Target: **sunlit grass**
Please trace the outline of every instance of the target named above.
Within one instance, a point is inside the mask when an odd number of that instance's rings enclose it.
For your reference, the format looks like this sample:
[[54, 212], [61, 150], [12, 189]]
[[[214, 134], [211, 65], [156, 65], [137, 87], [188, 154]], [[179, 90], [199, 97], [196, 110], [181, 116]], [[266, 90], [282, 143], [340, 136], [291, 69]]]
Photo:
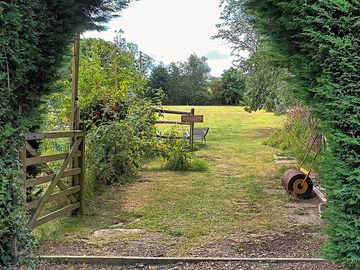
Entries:
[[[205, 122], [195, 126], [210, 128], [206, 145], [198, 145], [195, 155], [205, 160], [210, 169], [204, 172], [173, 172], [165, 169], [160, 159], [147, 162], [140, 173], [141, 178], [125, 187], [112, 188], [100, 196], [89, 201], [85, 217], [57, 221], [51, 225], [45, 225], [47, 234], [37, 232], [38, 238], [60, 241], [72, 241], [80, 237], [86, 237], [97, 229], [106, 227], [124, 221], [124, 227], [144, 229], [149, 232], [160, 232], [171, 237], [182, 239], [173, 246], [173, 254], [185, 255], [191, 248], [207, 241], [231, 234], [235, 234], [245, 238], [250, 234], [255, 234], [288, 231], [294, 226], [287, 216], [287, 210], [284, 206], [288, 200], [285, 194], [267, 194], [266, 189], [281, 188], [278, 178], [277, 169], [273, 161], [273, 155], [280, 151], [263, 144], [263, 142], [273, 129], [277, 128], [282, 118], [263, 111], [250, 114], [244, 111], [242, 107], [210, 106], [195, 107], [196, 114], [204, 114]], [[191, 111], [189, 106], [170, 106], [171, 110]], [[166, 119], [180, 120], [179, 116], [167, 117]]]

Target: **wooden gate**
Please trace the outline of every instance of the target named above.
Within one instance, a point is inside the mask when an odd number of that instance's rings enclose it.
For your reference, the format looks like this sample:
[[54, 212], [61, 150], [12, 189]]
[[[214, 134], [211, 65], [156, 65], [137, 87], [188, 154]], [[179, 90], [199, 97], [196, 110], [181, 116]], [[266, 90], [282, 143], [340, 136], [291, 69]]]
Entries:
[[[28, 223], [29, 229], [32, 230], [37, 227], [52, 220], [69, 214], [76, 210], [79, 214], [83, 214], [85, 163], [85, 130], [75, 130], [73, 131], [66, 131], [56, 132], [27, 134], [25, 137], [25, 144], [20, 154], [21, 161], [23, 166], [23, 175], [24, 185], [27, 194], [26, 209], [30, 215], [30, 219]], [[32, 142], [36, 142], [61, 138], [68, 138], [69, 142], [70, 148], [67, 152], [48, 155], [41, 155], [34, 149]], [[50, 166], [49, 163], [62, 161], [61, 165], [55, 166]], [[35, 169], [36, 173], [31, 173]], [[56, 206], [54, 202], [57, 202]]]

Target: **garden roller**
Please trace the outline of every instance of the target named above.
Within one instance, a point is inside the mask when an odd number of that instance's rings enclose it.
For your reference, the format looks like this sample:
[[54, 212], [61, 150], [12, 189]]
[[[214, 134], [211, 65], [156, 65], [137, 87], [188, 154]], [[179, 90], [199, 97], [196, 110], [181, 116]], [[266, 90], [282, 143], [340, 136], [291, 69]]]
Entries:
[[[310, 175], [312, 171], [315, 162], [321, 148], [316, 151], [312, 150], [318, 140], [323, 138], [321, 134], [316, 134], [316, 135], [309, 148], [306, 155], [298, 168], [294, 168], [287, 170], [284, 174], [282, 178], [282, 184], [288, 193], [301, 198], [306, 199], [310, 198], [313, 190], [313, 183]], [[309, 168], [304, 168], [304, 164], [310, 155], [311, 154], [315, 154], [312, 160]]]

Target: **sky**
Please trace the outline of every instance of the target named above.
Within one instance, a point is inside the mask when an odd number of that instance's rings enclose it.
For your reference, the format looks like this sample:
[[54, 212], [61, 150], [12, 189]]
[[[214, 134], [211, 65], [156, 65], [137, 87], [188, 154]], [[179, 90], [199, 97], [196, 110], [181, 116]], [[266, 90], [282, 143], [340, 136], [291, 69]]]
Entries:
[[154, 58], [158, 62], [162, 62], [168, 65], [170, 62], [185, 61], [192, 53], [196, 53], [199, 57], [206, 56], [213, 76], [220, 76], [224, 70], [231, 67], [232, 60], [230, 55], [231, 49], [220, 40], [212, 40], [211, 37], [217, 33], [216, 25], [221, 21], [219, 20], [221, 9], [219, 5], [220, 0], [143, 0], [132, 2], [129, 7], [121, 12], [121, 17], [113, 19], [108, 25], [108, 30], [101, 32], [85, 32], [82, 37], [89, 37], [102, 38], [109, 41], [113, 41], [116, 32], [121, 28], [124, 32], [124, 36], [128, 42], [134, 43], [138, 45], [140, 50]]

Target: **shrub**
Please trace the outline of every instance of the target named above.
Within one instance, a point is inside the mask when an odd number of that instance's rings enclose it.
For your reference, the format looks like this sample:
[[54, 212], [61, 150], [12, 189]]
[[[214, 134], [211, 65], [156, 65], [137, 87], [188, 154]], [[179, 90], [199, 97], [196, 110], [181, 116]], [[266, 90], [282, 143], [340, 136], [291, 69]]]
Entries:
[[116, 182], [122, 182], [124, 177], [133, 175], [137, 167], [139, 167], [140, 161], [143, 154], [139, 151], [140, 149], [141, 140], [136, 136], [134, 128], [125, 121], [115, 121], [110, 123], [105, 124], [93, 129], [88, 133], [87, 138], [88, 149], [87, 150], [87, 167], [95, 177], [97, 182], [109, 184]]
[[165, 160], [165, 168], [176, 171], [192, 171], [203, 172], [208, 170], [207, 162], [203, 160], [194, 156], [190, 149], [189, 144], [187, 139], [180, 138], [181, 132], [174, 129], [167, 134], [168, 138], [162, 141], [161, 146], [161, 154]]
[[[152, 155], [157, 148], [154, 107], [152, 103], [145, 99], [139, 99], [130, 93], [126, 103], [129, 109], [124, 120], [105, 121], [100, 125], [96, 126], [92, 126], [87, 135], [87, 163], [89, 178], [92, 179], [92, 186], [94, 187], [98, 185], [115, 183], [122, 184], [137, 172], [144, 157]], [[87, 194], [91, 194], [90, 190]]]

